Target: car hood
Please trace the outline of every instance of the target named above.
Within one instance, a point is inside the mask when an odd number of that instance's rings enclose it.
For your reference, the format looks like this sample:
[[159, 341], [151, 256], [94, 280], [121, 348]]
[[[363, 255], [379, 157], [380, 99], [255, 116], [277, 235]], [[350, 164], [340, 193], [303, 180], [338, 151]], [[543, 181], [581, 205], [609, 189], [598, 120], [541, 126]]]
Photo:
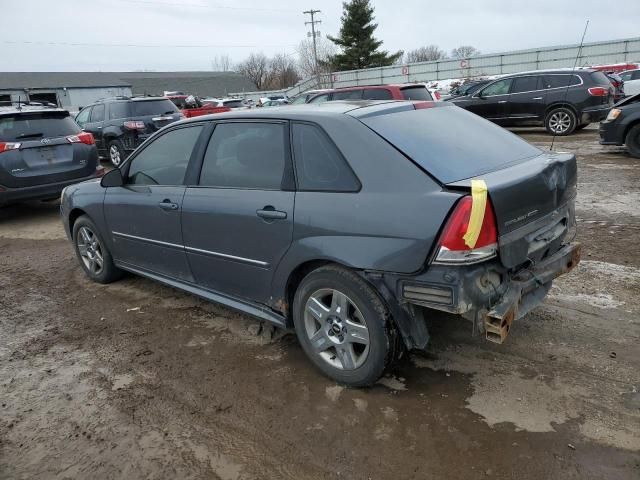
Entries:
[[633, 108], [640, 108], [640, 93], [635, 95], [628, 97], [625, 98], [614, 105], [614, 108], [626, 107]]

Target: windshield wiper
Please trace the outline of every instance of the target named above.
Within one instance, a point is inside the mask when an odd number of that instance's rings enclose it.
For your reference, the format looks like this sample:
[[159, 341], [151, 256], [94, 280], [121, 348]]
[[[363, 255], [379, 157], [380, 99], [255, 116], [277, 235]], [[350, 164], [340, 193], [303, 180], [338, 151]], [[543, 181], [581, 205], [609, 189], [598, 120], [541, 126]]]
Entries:
[[15, 137], [17, 139], [27, 138], [34, 137], [42, 137], [44, 133], [40, 132], [38, 133], [27, 133], [21, 134]]

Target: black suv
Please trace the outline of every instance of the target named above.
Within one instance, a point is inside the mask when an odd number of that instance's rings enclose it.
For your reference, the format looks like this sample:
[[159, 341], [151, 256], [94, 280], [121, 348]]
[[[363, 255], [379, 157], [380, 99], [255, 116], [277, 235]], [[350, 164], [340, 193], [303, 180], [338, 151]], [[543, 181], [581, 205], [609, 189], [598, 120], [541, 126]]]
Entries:
[[162, 97], [116, 97], [104, 99], [82, 109], [75, 118], [76, 122], [86, 131], [92, 133], [95, 139], [99, 155], [110, 160], [116, 168], [126, 159], [128, 155], [153, 133], [163, 127], [184, 117], [170, 99]]
[[614, 88], [604, 73], [590, 69], [538, 71], [505, 76], [493, 81], [470, 96], [449, 99], [457, 105], [503, 126], [545, 126], [549, 133], [559, 135], [568, 135], [592, 122], [603, 120], [612, 106], [614, 97]]
[[39, 105], [18, 104], [14, 106], [0, 107], [0, 205], [22, 200], [55, 198], [68, 185], [101, 176], [105, 170], [98, 164], [98, 157], [93, 137], [90, 133], [82, 132], [66, 110]]

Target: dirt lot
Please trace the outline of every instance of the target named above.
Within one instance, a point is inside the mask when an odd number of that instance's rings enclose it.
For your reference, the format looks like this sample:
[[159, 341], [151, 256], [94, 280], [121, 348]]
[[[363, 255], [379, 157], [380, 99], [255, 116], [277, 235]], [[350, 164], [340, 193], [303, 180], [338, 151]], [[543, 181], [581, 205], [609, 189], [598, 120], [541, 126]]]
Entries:
[[[590, 129], [556, 143], [557, 148], [579, 154], [578, 238], [584, 243], [583, 261], [573, 273], [557, 282], [545, 304], [515, 325], [506, 345], [498, 346], [471, 336], [471, 324], [444, 315], [429, 318], [433, 339], [427, 358], [411, 357], [371, 390], [345, 390], [318, 374], [305, 359], [295, 337], [218, 306], [134, 276], [106, 287], [88, 283], [63, 235], [55, 204], [26, 204], [0, 210], [0, 478], [74, 479], [78, 478], [349, 479], [640, 479], [640, 258], [640, 164], [617, 149], [606, 150], [598, 145], [595, 131]], [[520, 132], [528, 141], [547, 147], [551, 139], [538, 129]]]

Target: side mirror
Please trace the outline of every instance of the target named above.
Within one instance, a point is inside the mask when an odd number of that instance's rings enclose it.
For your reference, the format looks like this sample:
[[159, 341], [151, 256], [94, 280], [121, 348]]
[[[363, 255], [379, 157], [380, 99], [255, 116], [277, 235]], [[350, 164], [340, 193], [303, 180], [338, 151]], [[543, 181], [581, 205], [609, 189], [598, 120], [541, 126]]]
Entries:
[[104, 175], [101, 180], [101, 187], [119, 187], [123, 186], [124, 182], [123, 178], [122, 173], [119, 168], [115, 168]]

